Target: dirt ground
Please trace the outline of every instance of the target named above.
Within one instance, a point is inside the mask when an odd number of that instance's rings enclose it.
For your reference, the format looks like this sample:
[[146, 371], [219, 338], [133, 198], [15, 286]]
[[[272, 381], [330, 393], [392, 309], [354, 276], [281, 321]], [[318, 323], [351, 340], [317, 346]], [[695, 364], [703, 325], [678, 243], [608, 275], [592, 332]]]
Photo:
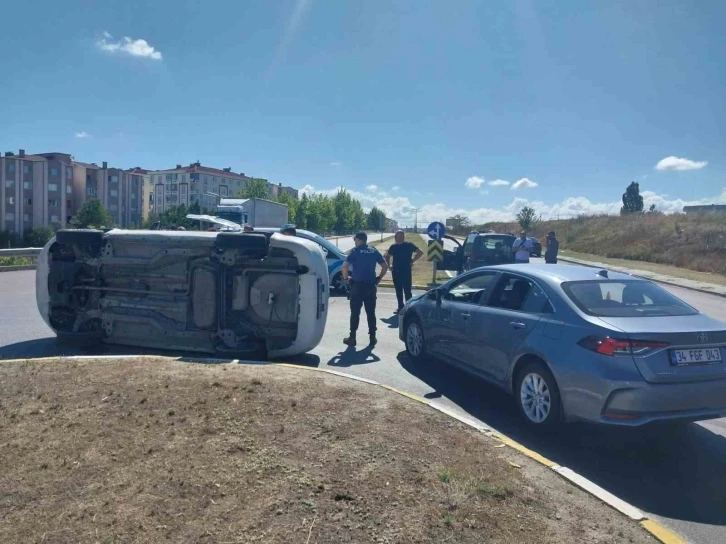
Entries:
[[0, 363], [0, 542], [5, 543], [332, 543], [516, 543], [655, 542], [640, 527], [532, 461], [432, 409], [379, 387], [312, 371], [273, 366], [205, 365], [160, 358], [108, 360], [53, 360]]

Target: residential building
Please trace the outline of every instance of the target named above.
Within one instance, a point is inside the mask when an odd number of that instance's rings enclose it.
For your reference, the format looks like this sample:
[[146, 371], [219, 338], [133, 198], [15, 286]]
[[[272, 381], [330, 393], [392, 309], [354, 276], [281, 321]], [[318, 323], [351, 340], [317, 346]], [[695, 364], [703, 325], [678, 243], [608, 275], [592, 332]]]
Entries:
[[100, 167], [95, 163], [85, 163], [73, 161], [74, 204], [78, 210], [88, 198], [98, 198], [111, 214], [114, 224], [126, 228], [140, 226], [142, 214], [141, 209], [143, 204], [142, 197], [143, 175], [131, 173], [118, 168], [109, 168], [107, 162], [103, 162]]
[[0, 159], [0, 230], [8, 230], [20, 236], [34, 227], [49, 224], [55, 228], [65, 228], [76, 208], [74, 202], [75, 191], [72, 181], [72, 157], [67, 153], [45, 153], [29, 155], [22, 149], [16, 154], [8, 151]]
[[143, 169], [137, 166], [126, 171], [126, 174], [132, 176], [138, 176], [141, 184], [141, 194], [140, 198], [141, 206], [141, 219], [142, 223], [148, 220], [153, 209], [153, 184], [152, 177], [153, 171]]
[[156, 214], [162, 213], [170, 208], [184, 204], [189, 206], [198, 201], [202, 210], [213, 211], [221, 198], [234, 197], [247, 187], [252, 179], [244, 174], [232, 172], [230, 168], [219, 169], [203, 166], [198, 161], [187, 166], [177, 164], [175, 169], [161, 170], [150, 172], [153, 198], [150, 208]]
[[291, 196], [296, 199], [298, 199], [298, 190], [291, 187], [286, 186], [282, 186], [280, 182], [277, 185], [273, 184], [269, 184], [268, 187], [270, 191], [270, 197], [278, 198], [282, 193], [287, 194]]
[[705, 205], [685, 206], [682, 211], [687, 214], [701, 214], [705, 213], [716, 214], [726, 214], [726, 205], [720, 205], [713, 204], [709, 205]]

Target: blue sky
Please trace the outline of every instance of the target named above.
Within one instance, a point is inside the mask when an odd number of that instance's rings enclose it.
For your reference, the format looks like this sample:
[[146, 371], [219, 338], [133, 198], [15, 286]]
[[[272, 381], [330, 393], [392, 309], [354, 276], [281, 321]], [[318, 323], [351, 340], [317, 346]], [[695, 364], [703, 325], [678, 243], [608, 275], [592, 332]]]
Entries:
[[564, 0], [469, 2], [298, 0], [205, 2], [177, 0], [137, 1], [102, 5], [89, 1], [33, 0], [4, 6], [0, 50], [3, 68], [1, 150], [68, 151], [80, 160], [157, 169], [197, 160], [298, 187], [326, 191], [345, 185], [368, 206], [378, 204], [400, 221], [410, 221], [413, 207], [421, 207], [420, 220], [438, 219], [455, 212], [469, 213], [475, 221], [508, 217], [527, 201], [546, 215], [617, 211], [622, 191], [631, 180], [639, 181], [648, 201], [669, 212], [689, 201], [726, 202], [726, 70], [726, 1], [633, 0], [588, 2]]

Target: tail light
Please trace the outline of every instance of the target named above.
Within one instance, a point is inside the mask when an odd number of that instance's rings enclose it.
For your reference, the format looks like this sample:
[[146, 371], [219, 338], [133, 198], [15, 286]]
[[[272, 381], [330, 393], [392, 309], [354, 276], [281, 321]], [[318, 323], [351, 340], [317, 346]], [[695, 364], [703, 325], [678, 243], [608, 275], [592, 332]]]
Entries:
[[592, 336], [581, 339], [578, 343], [581, 347], [608, 356], [642, 355], [654, 349], [662, 348], [670, 345], [666, 342], [620, 339], [608, 337], [603, 337]]

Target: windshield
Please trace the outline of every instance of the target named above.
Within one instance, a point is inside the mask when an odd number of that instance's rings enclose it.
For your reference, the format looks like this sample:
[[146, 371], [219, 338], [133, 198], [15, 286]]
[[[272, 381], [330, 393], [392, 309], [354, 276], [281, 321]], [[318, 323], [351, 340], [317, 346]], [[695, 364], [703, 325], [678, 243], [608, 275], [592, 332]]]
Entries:
[[480, 236], [476, 239], [475, 246], [478, 249], [499, 249], [503, 247], [512, 247], [514, 240], [511, 236], [502, 235], [500, 236]]
[[600, 317], [646, 317], [669, 316], [684, 316], [698, 314], [696, 310], [667, 291], [650, 282], [641, 280], [627, 280], [623, 281], [611, 280], [592, 280], [588, 281], [568, 282], [561, 284], [567, 295], [581, 310], [590, 315]]

